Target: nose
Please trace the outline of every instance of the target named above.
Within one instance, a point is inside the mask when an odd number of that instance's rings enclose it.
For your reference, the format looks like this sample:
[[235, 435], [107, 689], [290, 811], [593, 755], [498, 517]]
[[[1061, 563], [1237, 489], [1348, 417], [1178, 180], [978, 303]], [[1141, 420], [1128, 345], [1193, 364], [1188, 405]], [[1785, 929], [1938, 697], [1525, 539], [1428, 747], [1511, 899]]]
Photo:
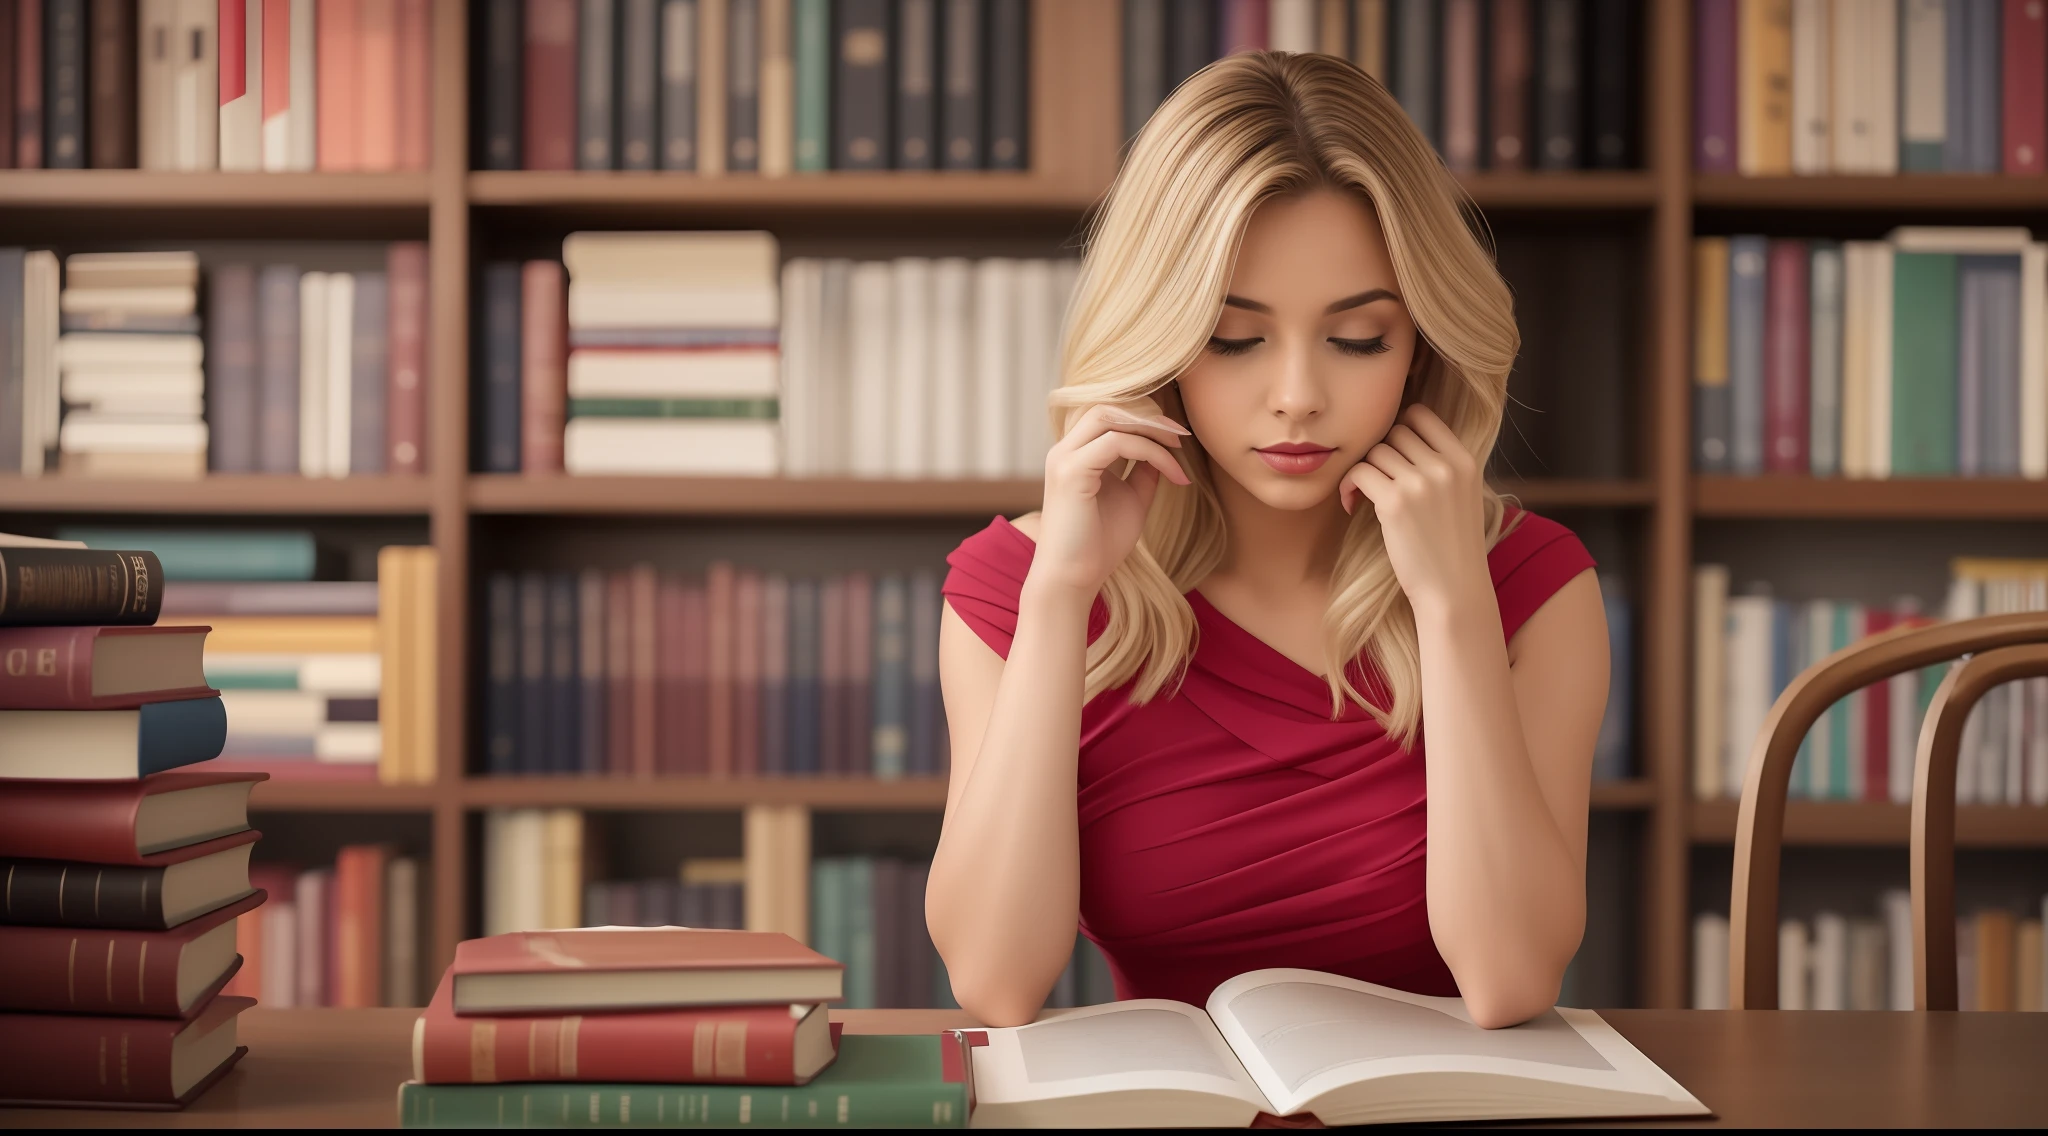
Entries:
[[1315, 368], [1311, 343], [1295, 337], [1290, 337], [1285, 348], [1274, 354], [1278, 371], [1270, 377], [1268, 400], [1271, 412], [1283, 418], [1298, 420], [1310, 420], [1326, 408], [1327, 394]]

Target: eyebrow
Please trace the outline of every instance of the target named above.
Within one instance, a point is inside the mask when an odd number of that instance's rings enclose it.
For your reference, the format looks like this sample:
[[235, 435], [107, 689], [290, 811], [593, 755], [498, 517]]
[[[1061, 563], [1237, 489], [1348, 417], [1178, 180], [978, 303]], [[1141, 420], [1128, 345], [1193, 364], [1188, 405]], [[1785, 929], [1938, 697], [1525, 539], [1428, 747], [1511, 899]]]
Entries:
[[[1324, 314], [1334, 314], [1385, 299], [1399, 300], [1399, 296], [1386, 288], [1374, 288], [1334, 302], [1326, 307]], [[1225, 306], [1230, 306], [1265, 314], [1272, 314], [1272, 308], [1268, 305], [1236, 295], [1226, 295], [1223, 302]]]

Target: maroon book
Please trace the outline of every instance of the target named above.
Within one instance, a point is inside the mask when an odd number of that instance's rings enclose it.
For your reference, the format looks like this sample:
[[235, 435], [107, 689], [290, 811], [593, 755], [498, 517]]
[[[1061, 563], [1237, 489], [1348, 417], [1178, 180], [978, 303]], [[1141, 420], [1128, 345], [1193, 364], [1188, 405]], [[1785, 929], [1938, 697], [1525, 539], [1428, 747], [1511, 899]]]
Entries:
[[1484, 89], [1482, 39], [1481, 0], [1445, 0], [1442, 4], [1442, 120], [1443, 154], [1446, 165], [1455, 172], [1475, 172], [1481, 165], [1481, 109]]
[[708, 708], [709, 702], [709, 630], [708, 593], [705, 583], [693, 580], [685, 582], [682, 603], [682, 673], [684, 700], [683, 713], [684, 723], [683, 773], [693, 776], [708, 776], [710, 767]]
[[0, 681], [0, 710], [96, 710], [133, 709], [146, 703], [212, 697], [218, 693], [205, 683], [202, 661], [203, 645], [209, 626], [38, 626], [0, 627], [0, 666], [4, 666], [4, 681]]
[[1488, 124], [1490, 138], [1487, 150], [1489, 168], [1497, 170], [1522, 170], [1528, 168], [1528, 94], [1531, 78], [1531, 23], [1528, 0], [1494, 0], [1490, 25], [1491, 47], [1488, 80], [1489, 91]]
[[188, 1020], [55, 1014], [0, 1014], [0, 1104], [23, 1106], [81, 1105], [91, 1107], [180, 1108], [213, 1083], [246, 1051], [237, 1045], [236, 1017], [255, 1004], [254, 999], [223, 996], [210, 1000], [199, 1014]]
[[427, 441], [425, 420], [427, 295], [427, 249], [423, 242], [399, 242], [391, 245], [387, 254], [388, 303], [387, 430], [387, 469], [394, 474], [418, 474], [424, 471]]
[[760, 716], [759, 705], [761, 670], [761, 605], [762, 583], [759, 572], [749, 569], [737, 573], [735, 588], [735, 669], [733, 725], [735, 774], [744, 777], [758, 776], [760, 770]]
[[[1889, 801], [1890, 738], [1891, 732], [1890, 681], [1877, 681], [1864, 689], [1865, 726], [1864, 781], [1862, 800], [1880, 802]], [[1900, 621], [1898, 612], [1873, 606], [1866, 609], [1862, 633], [1866, 638], [1892, 629]]]
[[110, 865], [151, 866], [169, 862], [165, 857], [183, 847], [244, 831], [248, 826], [247, 800], [253, 786], [267, 775], [209, 770], [168, 770], [137, 780], [95, 782], [27, 780], [13, 783], [0, 797], [0, 856]]
[[525, 262], [522, 277], [521, 409], [520, 414], [522, 442], [521, 468], [527, 475], [563, 471], [566, 382], [566, 284], [563, 264], [550, 259]]
[[734, 668], [735, 572], [732, 563], [720, 561], [709, 566], [706, 580], [708, 629], [707, 714], [709, 741], [709, 775], [716, 777], [730, 777], [734, 772]]
[[263, 904], [267, 893], [260, 891], [166, 931], [146, 931], [0, 925], [0, 957], [8, 961], [0, 970], [0, 1011], [71, 1013], [190, 1020], [227, 984], [244, 962], [236, 952], [235, 919]]
[[1764, 340], [1765, 470], [1771, 473], [1804, 475], [1810, 472], [1809, 447], [1810, 367], [1810, 299], [1808, 285], [1808, 253], [1804, 240], [1773, 239], [1768, 246]]
[[632, 695], [632, 587], [626, 570], [606, 572], [606, 773], [616, 777], [627, 777], [633, 773]]
[[652, 777], [656, 771], [656, 712], [657, 690], [656, 655], [656, 607], [657, 575], [652, 565], [642, 564], [629, 569], [627, 575], [632, 606], [631, 619], [632, 642], [631, 677], [631, 770], [635, 776]]
[[94, 168], [132, 168], [136, 167], [136, 30], [137, 8], [133, 0], [92, 0], [92, 58], [90, 70], [91, 96], [89, 116], [90, 165]]
[[16, 0], [0, 0], [0, 169], [11, 168], [15, 165], [15, 129], [16, 69], [18, 62], [15, 41], [17, 29]]
[[15, 166], [24, 169], [43, 168], [43, 51], [42, 4], [37, 0], [17, 0], [15, 8], [15, 119], [12, 125], [15, 147]]
[[[705, 929], [623, 930], [579, 929], [509, 933], [460, 942], [449, 973], [456, 1013], [473, 1014], [600, 1011], [690, 1006], [795, 1004], [837, 1001], [842, 997], [844, 966], [782, 933]], [[596, 986], [589, 980], [599, 975], [632, 975], [632, 984]]]
[[687, 773], [684, 740], [687, 718], [685, 686], [684, 637], [686, 585], [680, 577], [665, 574], [658, 580], [656, 598], [656, 772], [663, 776], [679, 776]]
[[1737, 98], [1736, 93], [1737, 45], [1737, 0], [1695, 0], [1694, 63], [1695, 167], [1698, 172], [1735, 173], [1737, 164]]
[[2009, 175], [2039, 176], [2048, 171], [2044, 150], [2048, 150], [2048, 7], [2039, 0], [2003, 0], [2002, 68], [2003, 102], [2001, 119], [2003, 134], [2003, 172]]
[[523, 138], [524, 168], [531, 170], [573, 170], [575, 141], [577, 25], [578, 7], [576, 0], [526, 0]]

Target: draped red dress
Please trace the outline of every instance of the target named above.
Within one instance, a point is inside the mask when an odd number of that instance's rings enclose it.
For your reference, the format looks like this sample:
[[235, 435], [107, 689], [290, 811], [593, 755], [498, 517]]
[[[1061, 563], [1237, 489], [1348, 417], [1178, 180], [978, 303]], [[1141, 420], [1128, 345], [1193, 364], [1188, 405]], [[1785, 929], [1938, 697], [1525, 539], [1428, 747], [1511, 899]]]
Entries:
[[[1128, 701], [1129, 685], [1097, 694], [1083, 709], [1077, 783], [1081, 878], [1081, 931], [1104, 952], [1120, 998], [1160, 997], [1202, 1005], [1215, 986], [1238, 973], [1274, 966], [1320, 970], [1423, 994], [1456, 995], [1456, 983], [1431, 939], [1425, 900], [1426, 809], [1423, 744], [1402, 750], [1363, 708], [1350, 704], [1332, 721], [1327, 683], [1219, 613], [1196, 591], [1188, 592], [1199, 632], [1184, 682], [1137, 706]], [[1020, 590], [1036, 547], [1031, 539], [1000, 516], [953, 551], [943, 593], [957, 614], [1005, 658], [1015, 631]], [[1492, 549], [1488, 558], [1505, 638], [1593, 560], [1580, 541], [1562, 525], [1530, 514]], [[1353, 683], [1376, 699], [1384, 697], [1362, 659], [1354, 662]], [[1106, 610], [1098, 599], [1089, 619], [1091, 642], [1105, 626]]]

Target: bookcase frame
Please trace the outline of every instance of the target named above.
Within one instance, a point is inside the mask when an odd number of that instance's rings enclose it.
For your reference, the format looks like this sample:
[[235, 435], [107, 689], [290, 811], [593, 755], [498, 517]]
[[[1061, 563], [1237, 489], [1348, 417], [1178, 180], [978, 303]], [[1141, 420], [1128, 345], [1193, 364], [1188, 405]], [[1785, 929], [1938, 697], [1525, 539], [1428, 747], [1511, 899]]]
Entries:
[[[936, 780], [491, 778], [465, 775], [474, 636], [470, 528], [477, 516], [969, 517], [1028, 511], [1040, 503], [1036, 481], [897, 481], [527, 476], [469, 473], [471, 225], [476, 211], [603, 226], [620, 216], [675, 227], [800, 223], [814, 226], [945, 215], [973, 224], [1084, 218], [1116, 171], [1121, 117], [1119, 5], [1109, 0], [1033, 0], [1029, 172], [831, 173], [772, 178], [663, 173], [470, 171], [469, 5], [434, 4], [433, 161], [428, 172], [378, 174], [0, 170], [0, 206], [15, 231], [85, 227], [120, 213], [126, 226], [154, 222], [181, 235], [249, 219], [323, 234], [400, 215], [430, 240], [430, 449], [427, 475], [332, 480], [218, 474], [192, 484], [66, 478], [0, 479], [0, 514], [423, 518], [439, 555], [436, 696], [440, 703], [438, 780], [415, 786], [264, 784], [254, 799], [257, 810], [430, 816], [430, 959], [436, 973], [451, 959], [482, 883], [469, 858], [469, 817], [487, 808], [534, 806], [645, 810], [799, 806], [818, 811], [940, 809], [945, 786]], [[1692, 800], [1689, 775], [1691, 537], [1695, 518], [1942, 519], [2048, 520], [2048, 483], [1998, 479], [1879, 481], [1694, 476], [1690, 461], [1691, 246], [1696, 206], [1820, 214], [2020, 212], [2048, 224], [2048, 180], [1963, 175], [1753, 178], [1693, 174], [1689, 0], [1648, 0], [1642, 170], [1470, 175], [1462, 180], [1481, 209], [1533, 213], [1632, 212], [1647, 223], [1645, 350], [1639, 476], [1608, 480], [1541, 479], [1500, 485], [1534, 509], [1620, 510], [1641, 516], [1636, 780], [1595, 786], [1593, 808], [1641, 814], [1636, 1003], [1682, 1007], [1687, 992], [1688, 863], [1692, 848], [1732, 843], [1734, 802]], [[1788, 843], [1904, 845], [1907, 809], [1890, 803], [1791, 803]], [[2048, 848], [2048, 810], [1981, 806], [1961, 809], [1957, 835], [1964, 846]]]

